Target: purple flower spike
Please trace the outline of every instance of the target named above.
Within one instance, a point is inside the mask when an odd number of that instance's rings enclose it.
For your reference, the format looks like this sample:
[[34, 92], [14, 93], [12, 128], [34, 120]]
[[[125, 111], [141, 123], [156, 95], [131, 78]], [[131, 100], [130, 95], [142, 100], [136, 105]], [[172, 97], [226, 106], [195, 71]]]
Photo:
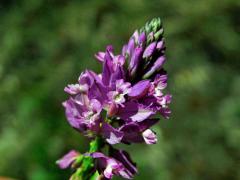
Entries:
[[70, 151], [60, 159], [56, 162], [58, 166], [62, 169], [65, 169], [69, 167], [76, 159], [80, 154], [81, 153], [76, 152], [78, 151], [72, 150]]
[[[91, 153], [90, 156], [97, 160], [96, 167], [97, 168], [99, 172], [103, 174], [105, 178], [110, 179], [112, 179], [113, 175], [116, 175], [126, 179], [132, 179], [133, 177], [133, 167], [130, 167], [130, 164], [126, 164], [129, 163], [132, 161], [129, 159], [122, 159], [125, 158], [129, 158], [129, 156], [125, 154], [122, 157], [117, 154], [116, 155], [119, 159], [124, 160], [125, 160], [124, 164], [120, 161], [114, 158], [106, 156], [103, 153], [97, 152], [93, 153]], [[130, 169], [130, 170], [128, 169], [129, 167]], [[126, 162], [127, 161], [129, 162]]]
[[144, 139], [147, 145], [148, 144], [156, 144], [157, 143], [157, 139], [156, 135], [152, 130], [149, 129], [145, 130], [142, 134]]
[[[166, 60], [165, 53], [165, 41], [163, 37], [163, 30], [160, 18], [155, 18], [140, 29], [135, 31], [126, 44], [122, 48], [122, 54], [115, 54], [114, 49], [112, 45], [108, 45], [104, 52], [99, 52], [94, 56], [102, 64], [102, 72], [99, 74], [89, 70], [84, 71], [80, 76], [77, 83], [70, 84], [63, 90], [71, 96], [63, 103], [67, 120], [72, 127], [90, 139], [90, 146], [89, 153], [82, 155], [75, 151], [71, 151], [61, 159], [56, 162], [60, 168], [66, 168], [72, 165], [72, 167], [75, 171], [71, 179], [112, 179], [114, 175], [127, 179], [132, 179], [137, 172], [136, 164], [131, 159], [129, 155], [126, 151], [115, 149], [114, 145], [120, 143], [129, 144], [138, 143], [153, 144], [157, 144], [157, 137], [155, 132], [150, 129], [160, 120], [159, 115], [167, 119], [170, 117], [171, 111], [169, 107], [172, 97], [171, 95], [165, 93], [167, 85], [167, 72], [162, 68]], [[107, 151], [109, 155], [104, 155], [101, 151]]]

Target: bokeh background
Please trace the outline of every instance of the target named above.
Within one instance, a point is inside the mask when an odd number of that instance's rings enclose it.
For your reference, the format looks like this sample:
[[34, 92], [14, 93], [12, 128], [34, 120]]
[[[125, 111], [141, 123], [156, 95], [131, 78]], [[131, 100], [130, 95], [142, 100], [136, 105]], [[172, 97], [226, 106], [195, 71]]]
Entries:
[[77, 149], [83, 152], [87, 150], [88, 146], [87, 140], [69, 126], [65, 118], [64, 110], [61, 104], [68, 96], [62, 91], [65, 85], [76, 82], [80, 72], [86, 68], [100, 72], [100, 65], [94, 59], [93, 54], [100, 50], [104, 50], [106, 45], [112, 43], [117, 53], [136, 28], [143, 26], [145, 22], [154, 17], [161, 17], [164, 24], [168, 59], [166, 66], [170, 77], [168, 89], [173, 95], [173, 101], [171, 107], [173, 112], [170, 120], [162, 120], [155, 129], [159, 137], [159, 143], [153, 146], [137, 145], [127, 147], [134, 159], [138, 164], [139, 174], [135, 179], [142, 180], [146, 179], [159, 180], [231, 180], [240, 179], [240, 63], [239, 55], [240, 41], [240, 1], [236, 0], [180, 0], [134, 0], [128, 1], [102, 0], [0, 0], [0, 156], [0, 176], [9, 177], [21, 180], [52, 180], [67, 179], [71, 175], [71, 170], [61, 170], [55, 165], [55, 161], [70, 149]]

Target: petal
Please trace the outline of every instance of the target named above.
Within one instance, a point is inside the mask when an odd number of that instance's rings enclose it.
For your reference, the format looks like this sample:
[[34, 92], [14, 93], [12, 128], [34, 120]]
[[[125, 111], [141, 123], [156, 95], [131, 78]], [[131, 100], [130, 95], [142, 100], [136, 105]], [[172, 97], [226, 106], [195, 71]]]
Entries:
[[135, 48], [135, 49], [132, 56], [131, 57], [129, 65], [130, 74], [133, 75], [134, 75], [137, 70], [138, 67], [140, 62], [142, 59], [143, 48], [141, 47], [137, 48]]
[[108, 100], [107, 93], [107, 88], [102, 84], [103, 83], [96, 80], [89, 91], [88, 95], [89, 97], [89, 99], [96, 99], [102, 104], [103, 104]]
[[68, 121], [71, 126], [75, 128], [79, 128], [79, 124], [81, 123], [80, 117], [80, 113], [76, 107], [76, 106], [73, 100], [71, 99], [68, 100], [63, 103], [63, 105], [65, 108], [65, 113]]
[[166, 74], [163, 75], [157, 74], [154, 79], [154, 84], [157, 88], [161, 89], [165, 89], [167, 86], [167, 80], [168, 78]]
[[78, 81], [80, 85], [89, 85], [87, 86], [91, 87], [94, 81], [94, 76], [96, 76], [96, 74], [92, 71], [86, 70], [85, 72], [81, 73], [80, 77], [79, 77]]
[[123, 137], [123, 132], [121, 132], [118, 130], [114, 128], [109, 124], [107, 123], [103, 123], [102, 128], [102, 134], [103, 136], [109, 144], [115, 144], [120, 143]]
[[141, 134], [140, 130], [140, 126], [136, 123], [135, 122], [131, 122], [131, 123], [124, 124], [119, 130], [124, 133], [123, 140], [123, 142], [128, 143], [140, 143], [144, 141]]
[[169, 119], [171, 114], [171, 110], [168, 108], [160, 108], [159, 113], [160, 111], [160, 113], [164, 118]]
[[138, 42], [139, 36], [138, 30], [135, 30], [135, 31], [132, 36], [133, 39], [134, 37], [135, 42]]
[[135, 44], [134, 38], [131, 38], [129, 41], [127, 48], [127, 53], [131, 56], [133, 52]]
[[141, 81], [136, 84], [131, 88], [131, 92], [129, 93], [128, 94], [129, 97], [133, 98], [137, 98], [137, 99], [142, 97], [146, 95], [148, 91], [148, 90], [150, 87], [150, 81], [148, 80], [143, 80]]
[[148, 129], [146, 130], [142, 133], [144, 139], [147, 145], [148, 144], [156, 144], [157, 142], [157, 138], [155, 132], [151, 131], [153, 130]]
[[102, 104], [96, 99], [91, 99], [90, 101], [90, 105], [91, 109], [95, 112], [101, 112], [102, 108]]
[[144, 46], [145, 46], [146, 41], [147, 39], [146, 40], [146, 36], [145, 32], [143, 32], [140, 34], [139, 41], [138, 42], [141, 47]]
[[113, 175], [113, 170], [111, 166], [107, 166], [103, 173], [106, 178], [111, 179], [112, 179]]
[[120, 116], [121, 119], [126, 120], [130, 120], [130, 117], [137, 113], [138, 111], [138, 103], [134, 102], [128, 102], [124, 104], [124, 107], [120, 107], [118, 112], [117, 115]]
[[120, 79], [125, 79], [125, 74], [123, 68], [123, 67], [118, 65], [116, 68], [116, 71], [112, 73], [110, 81], [110, 85], [111, 87], [115, 87], [116, 81]]
[[95, 58], [100, 62], [104, 62], [105, 52], [97, 52], [99, 53], [95, 54]]
[[143, 54], [143, 58], [147, 58], [151, 56], [152, 56], [152, 55], [154, 52], [156, 48], [156, 42], [151, 43], [150, 45], [148, 45]]
[[81, 92], [80, 85], [78, 84], [72, 84], [68, 85], [68, 86], [64, 88], [64, 91], [71, 95], [75, 95]]
[[123, 66], [125, 62], [125, 60], [124, 56], [120, 55], [118, 55], [114, 57], [115, 63], [121, 66]]
[[87, 153], [83, 155], [94, 157], [92, 158], [107, 158], [103, 153], [99, 152], [93, 152], [95, 153], [91, 153], [87, 154]]
[[145, 76], [144, 74], [143, 78], [146, 79], [152, 75], [154, 73], [159, 70], [160, 70], [161, 66], [162, 67], [166, 60], [166, 57], [164, 56], [160, 56], [156, 61], [154, 64], [146, 74], [145, 72]]
[[56, 162], [61, 169], [64, 169], [69, 167], [76, 159], [80, 154], [81, 153], [76, 152], [78, 151], [72, 150], [70, 151], [60, 159]]
[[155, 118], [151, 119], [147, 119], [143, 121], [138, 123], [139, 127], [141, 131], [146, 131], [144, 130], [148, 129], [154, 125], [159, 122], [159, 118]]
[[128, 45], [124, 45], [122, 49], [122, 53], [125, 57], [126, 52], [127, 54], [127, 49]]
[[114, 158], [120, 162], [124, 165], [125, 169], [126, 172], [121, 174], [123, 175], [121, 176], [125, 177], [132, 178], [134, 174], [138, 173], [137, 172], [136, 163], [133, 162], [130, 156], [127, 152], [123, 150], [119, 150], [112, 148], [110, 151], [110, 155]]
[[163, 41], [159, 41], [157, 44], [157, 47], [155, 47], [159, 50], [162, 50], [165, 46], [165, 42], [162, 40]]
[[155, 114], [151, 111], [146, 109], [139, 109], [137, 113], [138, 114], [136, 114], [132, 116], [131, 115], [131, 120], [135, 122], [140, 122], [148, 118], [152, 115]]
[[108, 84], [109, 86], [111, 75], [113, 70], [113, 66], [111, 61], [112, 60], [105, 57], [105, 60], [103, 64], [102, 80], [103, 84], [107, 86]]

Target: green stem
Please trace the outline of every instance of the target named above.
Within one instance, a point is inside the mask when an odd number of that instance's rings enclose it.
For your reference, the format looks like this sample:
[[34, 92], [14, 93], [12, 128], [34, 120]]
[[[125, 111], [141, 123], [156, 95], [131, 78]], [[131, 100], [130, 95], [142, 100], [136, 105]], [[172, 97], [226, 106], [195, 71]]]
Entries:
[[[72, 180], [88, 180], [92, 178], [92, 176], [96, 176], [97, 172], [94, 172], [94, 159], [90, 157], [86, 156], [83, 156], [82, 160], [81, 165], [72, 176]], [[96, 137], [95, 139], [90, 142], [89, 153], [91, 153], [101, 151], [101, 150], [104, 146], [104, 143], [101, 137]]]

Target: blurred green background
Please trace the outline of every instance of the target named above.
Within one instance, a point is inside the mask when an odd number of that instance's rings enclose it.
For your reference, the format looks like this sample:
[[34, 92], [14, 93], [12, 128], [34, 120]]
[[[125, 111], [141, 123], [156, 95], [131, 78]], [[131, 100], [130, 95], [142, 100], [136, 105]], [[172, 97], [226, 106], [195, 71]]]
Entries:
[[20, 1], [8, 0], [0, 0], [0, 7], [0, 152], [1, 156], [0, 165], [0, 176], [10, 177], [23, 180], [52, 180], [67, 179], [71, 174], [70, 170], [59, 170], [54, 162], [70, 149], [77, 149], [82, 152], [86, 151], [88, 147], [88, 141], [69, 126], [65, 118], [64, 110], [61, 104], [68, 96], [62, 91], [65, 85], [76, 82], [80, 72], [86, 68], [100, 72], [100, 65], [94, 59], [93, 54], [99, 50], [104, 50], [107, 44], [113, 44], [117, 53], [136, 28], [143, 26], [147, 21], [154, 17], [161, 17], [164, 24], [168, 59], [166, 66], [170, 77], [168, 89], [173, 95], [173, 101], [171, 107], [173, 112], [170, 120], [162, 120], [156, 128], [159, 138], [159, 143], [153, 146], [139, 145], [134, 145], [127, 147], [134, 159], [138, 164], [139, 174], [135, 179], [143, 180], [148, 178], [154, 180], [219, 180], [223, 179], [230, 180], [240, 179], [240, 62], [239, 58], [240, 36], [240, 1], [236, 0], [181, 0], [133, 0], [129, 1], [125, 0], [118, 1], [110, 0], [24, 0]]

